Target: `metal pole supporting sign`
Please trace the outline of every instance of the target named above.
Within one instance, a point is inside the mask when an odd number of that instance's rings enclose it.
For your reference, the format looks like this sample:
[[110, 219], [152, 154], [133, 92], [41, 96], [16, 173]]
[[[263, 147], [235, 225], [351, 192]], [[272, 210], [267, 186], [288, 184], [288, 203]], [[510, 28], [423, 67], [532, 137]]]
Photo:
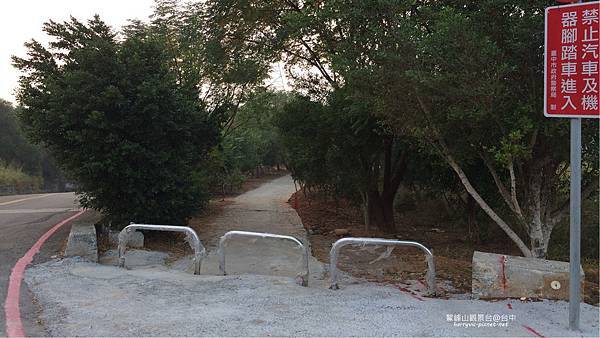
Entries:
[[571, 330], [578, 330], [579, 326], [581, 291], [580, 265], [581, 221], [581, 152], [582, 136], [581, 125], [582, 119], [573, 117], [570, 121], [570, 165], [571, 169], [570, 192], [570, 272], [569, 295], [569, 326]]
[[[581, 292], [580, 287], [581, 283], [580, 272], [581, 220], [581, 149], [582, 137], [581, 118], [570, 118], [570, 166], [571, 170], [570, 185], [570, 252], [569, 266], [570, 270], [569, 295], [569, 328], [572, 330], [579, 330], [580, 326], [580, 312]], [[583, 1], [579, 0], [576, 3], [580, 3]]]
[[588, 50], [600, 44], [600, 35], [598, 29], [600, 3], [598, 1], [584, 2], [576, 0], [556, 0], [566, 4], [546, 8], [545, 15], [544, 93], [544, 116], [551, 118], [570, 118], [570, 167], [571, 171], [570, 192], [570, 260], [569, 301], [569, 329], [580, 330], [581, 274], [581, 261], [580, 257], [581, 235], [582, 123], [583, 118], [600, 118], [598, 86], [598, 75], [599, 53]]

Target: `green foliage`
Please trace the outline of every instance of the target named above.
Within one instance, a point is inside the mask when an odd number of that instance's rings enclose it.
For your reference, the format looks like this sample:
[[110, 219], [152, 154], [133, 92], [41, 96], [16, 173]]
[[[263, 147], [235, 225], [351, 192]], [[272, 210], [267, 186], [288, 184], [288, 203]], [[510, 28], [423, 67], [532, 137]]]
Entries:
[[[263, 92], [261, 83], [268, 75], [270, 64], [263, 58], [250, 57], [239, 44], [240, 40], [230, 39], [231, 29], [227, 30], [214, 19], [220, 15], [212, 11], [209, 6], [199, 3], [182, 3], [176, 0], [157, 0], [151, 23], [148, 27], [138, 22], [125, 28], [132, 34], [143, 34], [148, 28], [155, 34], [164, 40], [169, 58], [169, 66], [176, 76], [182, 90], [196, 99], [197, 104], [207, 111], [210, 117], [221, 128], [221, 142], [211, 150], [207, 166], [202, 171], [212, 191], [225, 193], [237, 190], [247, 174], [264, 165], [278, 165], [283, 162], [282, 150], [269, 117], [278, 101], [277, 94]], [[221, 43], [227, 39], [229, 44]]]
[[332, 179], [327, 160], [327, 149], [331, 146], [330, 142], [329, 131], [324, 120], [326, 116], [323, 105], [305, 97], [297, 97], [288, 103], [276, 118], [275, 122], [281, 133], [288, 156], [287, 163], [294, 179], [308, 186], [325, 187], [330, 183]]
[[69, 22], [59, 23], [51, 21], [44, 25], [44, 31], [54, 39], [48, 49], [35, 41], [28, 43], [28, 59], [14, 58], [14, 65], [24, 72], [17, 97], [23, 106], [19, 116], [30, 137], [46, 146], [71, 176], [77, 181], [82, 205], [107, 212], [114, 221], [124, 225], [127, 221], [166, 223], [181, 223], [206, 203], [207, 196], [200, 170], [209, 148], [215, 144], [217, 134], [214, 125], [192, 97], [178, 86], [175, 75], [169, 66], [169, 57], [164, 39], [140, 27], [126, 35], [123, 41], [118, 41], [109, 27], [96, 16], [85, 24], [73, 18]]
[[[568, 125], [566, 120], [545, 118], [541, 113], [543, 96], [543, 32], [544, 8], [550, 4], [546, 1], [488, 1], [451, 1], [439, 3], [423, 10], [421, 19], [426, 27], [418, 42], [419, 66], [409, 72], [417, 94], [421, 101], [422, 114], [415, 114], [414, 129], [424, 141], [439, 149], [444, 156], [454, 156], [462, 167], [477, 166], [483, 175], [467, 174], [472, 184], [513, 229], [528, 240], [534, 256], [544, 257], [553, 226], [565, 218], [568, 205], [568, 177], [564, 175], [569, 160]], [[590, 147], [598, 144], [598, 121], [586, 121], [584, 128], [585, 141], [584, 154], [584, 200], [597, 188], [598, 172], [598, 149]]]
[[[51, 22], [44, 29], [56, 39], [48, 50], [35, 41], [29, 43], [30, 58], [14, 60], [24, 72], [18, 99], [25, 105], [20, 115], [31, 138], [44, 143], [82, 184], [86, 204], [109, 210], [119, 218], [138, 217], [146, 210], [168, 210], [152, 219], [185, 219], [194, 205], [202, 204], [201, 180], [214, 191], [235, 190], [247, 174], [260, 167], [285, 163], [302, 185], [354, 200], [365, 208], [366, 221], [393, 228], [393, 202], [400, 185], [413, 185], [432, 194], [448, 193], [463, 201], [468, 191], [469, 221], [473, 221], [474, 200], [518, 244], [524, 254], [543, 256], [554, 225], [560, 223], [568, 209], [568, 122], [545, 119], [541, 113], [543, 93], [543, 14], [550, 1], [462, 0], [419, 2], [404, 0], [366, 1], [209, 0], [182, 4], [176, 0], [158, 0], [149, 26], [136, 21], [125, 29], [122, 43], [97, 17], [86, 25], [73, 20], [63, 24]], [[584, 198], [594, 196], [599, 176], [598, 121], [584, 121]], [[263, 84], [274, 62], [284, 62], [295, 95], [264, 91]], [[121, 208], [123, 199], [135, 200], [134, 207]], [[530, 241], [529, 249], [518, 236]]]
[[246, 177], [235, 165], [235, 162], [232, 163], [231, 158], [224, 153], [220, 146], [216, 146], [209, 152], [208, 159], [203, 171], [203, 176], [206, 178], [208, 187], [213, 194], [223, 194], [236, 192], [240, 189]]
[[37, 191], [41, 188], [42, 178], [37, 176], [32, 176], [23, 172], [22, 168], [7, 164], [1, 161], [0, 162], [0, 194], [7, 193], [7, 194], [24, 193], [29, 193]]
[[[299, 104], [293, 109], [299, 117], [287, 116], [282, 121], [296, 176], [309, 183], [334, 185], [338, 173], [343, 180], [358, 172], [360, 178], [352, 181], [359, 191], [373, 191], [375, 187], [382, 189], [381, 197], [395, 191], [397, 179], [406, 181], [402, 170], [406, 160], [390, 166], [394, 158], [410, 149], [410, 162], [417, 173], [434, 167], [417, 159], [443, 160], [463, 173], [475, 187], [478, 203], [489, 215], [502, 214], [503, 221], [494, 216], [498, 223], [510, 223], [516, 232], [529, 237], [535, 255], [542, 255], [553, 226], [565, 215], [566, 181], [564, 174], [568, 165], [568, 125], [565, 121], [545, 119], [541, 113], [543, 93], [543, 15], [549, 1], [511, 1], [505, 0], [420, 2], [397, 0], [370, 2], [348, 0], [314, 1], [232, 1], [215, 0], [206, 2], [209, 22], [221, 32], [214, 40], [220, 47], [261, 64], [281, 55], [296, 87], [314, 100], [328, 103], [315, 108], [318, 119]], [[585, 126], [584, 169], [585, 197], [589, 196], [598, 180], [598, 142], [597, 121], [588, 121]], [[365, 135], [359, 136], [360, 126], [377, 125], [369, 128], [373, 137], [367, 148], [361, 148]], [[299, 126], [306, 130], [317, 130], [320, 137], [311, 139], [293, 131]], [[440, 171], [429, 172], [433, 182], [446, 177], [448, 172]], [[357, 152], [347, 152], [342, 149], [344, 144], [353, 144]], [[344, 126], [345, 135], [355, 136], [345, 138], [336, 132], [337, 126]], [[372, 156], [358, 159], [363, 149], [369, 149]], [[344, 109], [338, 110], [333, 102], [344, 102]], [[462, 189], [452, 184], [449, 189], [462, 194]], [[500, 225], [518, 243], [508, 226]], [[338, 163], [347, 165], [354, 170], [332, 166]], [[352, 128], [346, 128], [345, 121], [353, 121]], [[344, 111], [342, 119], [336, 115], [336, 111]], [[331, 92], [342, 99], [333, 101]], [[361, 116], [352, 115], [354, 111], [364, 112]], [[352, 165], [343, 160], [353, 158]], [[528, 249], [519, 244], [526, 255]]]
[[272, 166], [284, 163], [284, 155], [280, 139], [279, 131], [276, 128], [273, 121], [275, 116], [283, 109], [283, 107], [290, 99], [288, 94], [281, 92], [273, 92], [260, 90], [255, 93], [239, 110], [232, 128], [226, 132], [224, 143], [224, 147], [229, 148], [232, 153], [236, 153], [237, 161], [242, 172], [250, 171], [255, 167], [261, 165]]
[[[252, 97], [254, 92], [268, 76], [270, 65], [264, 58], [257, 58], [249, 54], [237, 44], [240, 40], [231, 38], [232, 29], [223, 27], [220, 23], [215, 21], [209, 5], [200, 2], [184, 4], [177, 0], [156, 0], [155, 8], [149, 28], [155, 34], [161, 37], [165, 43], [171, 69], [176, 76], [182, 91], [195, 99], [210, 114], [211, 118], [224, 130], [230, 129], [235, 122], [239, 108]], [[141, 29], [143, 35], [147, 27], [139, 22], [127, 27], [125, 31], [136, 32]], [[228, 40], [229, 44], [223, 44], [221, 40]]]
[[0, 99], [0, 160], [15, 163], [22, 167], [27, 172], [33, 174], [37, 174], [41, 172], [40, 163], [40, 156], [39, 152], [35, 147], [28, 143], [22, 134], [16, 120], [14, 109], [10, 103]]
[[[592, 261], [597, 260], [600, 256], [600, 216], [598, 212], [600, 205], [600, 197], [597, 193], [593, 198], [583, 201], [582, 206], [581, 237], [581, 255], [584, 260], [584, 262], [586, 258]], [[557, 225], [556, 229], [553, 231], [548, 253], [548, 259], [567, 261], [569, 260], [569, 253], [570, 247], [569, 236], [569, 220], [565, 220]]]
[[372, 163], [380, 161], [381, 137], [382, 129], [375, 118], [370, 117], [364, 108], [351, 104], [340, 91], [332, 93], [325, 104], [311, 100], [307, 97], [299, 96], [287, 104], [277, 118], [276, 123], [281, 132], [283, 143], [288, 153], [288, 165], [294, 178], [309, 188], [317, 188], [333, 196], [349, 198], [358, 204], [362, 202], [362, 197], [373, 185], [377, 185], [380, 179], [378, 173], [373, 171]]
[[225, 193], [234, 191], [238, 189], [247, 175], [252, 175], [256, 169], [265, 166], [270, 167], [284, 164], [285, 156], [279, 133], [274, 124], [273, 118], [283, 109], [283, 105], [290, 99], [286, 93], [263, 91], [257, 91], [239, 110], [230, 128], [224, 130], [221, 143], [211, 151], [212, 170], [207, 170], [206, 174], [210, 179], [212, 189]]
[[[414, 64], [414, 42], [410, 39], [418, 29], [413, 26], [409, 12], [413, 6], [406, 1], [388, 1], [369, 3], [357, 1], [337, 0], [324, 2], [312, 1], [301, 2], [276, 0], [264, 1], [225, 1], [213, 0], [206, 4], [209, 25], [224, 34], [215, 36], [215, 43], [231, 53], [260, 64], [284, 60], [295, 88], [315, 101], [327, 102], [327, 113], [323, 115], [324, 128], [311, 126], [335, 141], [324, 147], [316, 145], [318, 141], [299, 137], [302, 145], [314, 144], [308, 148], [319, 152], [309, 154], [306, 149], [291, 150], [290, 162], [295, 161], [296, 178], [307, 184], [334, 191], [341, 189], [361, 200], [372, 222], [393, 230], [392, 203], [397, 189], [403, 181], [409, 161], [416, 168], [419, 156], [408, 156], [408, 151], [414, 144], [400, 126], [388, 123], [388, 113], [405, 113], [416, 110], [411, 105], [414, 101], [405, 72]], [[319, 167], [311, 163], [310, 155], [329, 158], [331, 174], [319, 173]], [[300, 120], [308, 113], [299, 108]]]
[[[424, 35], [420, 42], [419, 56], [422, 63], [418, 70], [410, 71], [417, 88], [426, 99], [430, 114], [427, 121], [420, 119], [424, 134], [434, 132], [444, 139], [453, 141], [448, 145], [455, 155], [464, 161], [480, 157], [480, 153], [487, 153], [497, 166], [504, 167], [512, 161], [527, 161], [535, 157], [551, 156], [563, 160], [568, 152], [568, 143], [561, 138], [567, 134], [567, 123], [562, 120], [548, 120], [539, 113], [543, 96], [542, 89], [543, 8], [547, 5], [547, 1], [529, 2], [483, 1], [473, 4], [461, 1], [431, 7], [426, 13], [429, 33]], [[492, 12], [497, 14], [490, 18]]]
[[63, 183], [64, 179], [62, 173], [53, 160], [44, 149], [29, 143], [23, 134], [18, 124], [15, 110], [9, 102], [0, 99], [0, 161], [8, 164], [17, 171], [22, 171], [24, 175], [40, 178], [43, 184], [38, 183], [29, 186], [30, 188], [21, 191], [33, 192], [37, 189], [41, 189], [55, 191], [63, 189]]

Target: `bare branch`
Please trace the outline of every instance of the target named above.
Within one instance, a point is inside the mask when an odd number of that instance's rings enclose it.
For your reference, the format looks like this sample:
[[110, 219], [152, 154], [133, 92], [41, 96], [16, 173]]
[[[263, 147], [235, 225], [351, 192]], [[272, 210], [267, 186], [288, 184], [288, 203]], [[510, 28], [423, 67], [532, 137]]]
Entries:
[[494, 212], [494, 211], [480, 195], [470, 182], [468, 178], [462, 169], [458, 164], [450, 153], [448, 148], [442, 140], [438, 140], [443, 151], [442, 155], [458, 176], [461, 182], [467, 191], [479, 205], [487, 215], [499, 225], [500, 227], [519, 248], [525, 257], [532, 257], [532, 252], [522, 240], [499, 215]]
[[408, 165], [409, 160], [408, 159], [408, 155], [409, 151], [407, 149], [403, 149], [400, 155], [396, 160], [393, 166], [393, 175], [391, 179], [391, 190], [395, 193], [403, 179]]
[[511, 185], [511, 195], [512, 203], [514, 207], [515, 211], [519, 216], [521, 218], [524, 220], [524, 217], [520, 206], [518, 202], [516, 188], [516, 182], [513, 159], [512, 161], [512, 158], [508, 166], [509, 171], [510, 175]]
[[228, 135], [231, 131], [231, 129], [235, 121], [235, 117], [236, 117], [240, 106], [242, 101], [244, 100], [244, 96], [245, 86], [243, 85], [241, 89], [241, 92], [234, 108], [231, 115], [226, 123], [226, 127], [224, 133], [223, 131], [223, 135]]
[[539, 132], [539, 128], [535, 128], [531, 136], [531, 138], [529, 144], [529, 149], [533, 149], [537, 140], [538, 132]]
[[320, 58], [315, 51], [314, 52], [310, 46], [309, 46], [307, 42], [302, 39], [300, 39], [301, 44], [304, 46], [315, 61], [316, 66], [324, 77], [332, 86], [336, 87], [338, 85], [337, 84], [326, 70], [325, 68], [321, 62]]
[[[486, 202], [472, 185], [470, 181], [460, 166], [451, 154], [447, 146], [442, 138], [439, 134], [431, 133], [437, 138], [437, 142], [430, 140], [433, 144], [438, 143], [437, 149], [438, 149], [443, 157], [455, 172], [463, 185], [467, 191], [479, 205], [484, 212], [495, 222], [520, 249], [524, 256], [528, 257], [532, 257], [532, 252], [523, 241], [510, 227]], [[429, 122], [431, 118], [429, 109], [428, 108], [418, 93], [416, 93], [416, 96], [423, 113], [428, 121]]]
[[510, 194], [508, 190], [504, 184], [501, 180], [497, 172], [490, 159], [481, 151], [479, 154], [491, 175], [495, 183], [500, 194], [505, 202], [513, 212], [517, 213]]

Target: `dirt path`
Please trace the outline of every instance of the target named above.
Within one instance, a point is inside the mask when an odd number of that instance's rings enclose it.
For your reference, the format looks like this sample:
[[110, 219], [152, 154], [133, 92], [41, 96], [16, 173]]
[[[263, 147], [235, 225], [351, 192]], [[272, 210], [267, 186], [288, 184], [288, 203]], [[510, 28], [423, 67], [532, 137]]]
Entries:
[[211, 218], [193, 220], [190, 224], [197, 232], [204, 244], [209, 250], [217, 247], [219, 238], [227, 231], [236, 230], [263, 232], [294, 236], [305, 243], [307, 235], [300, 219], [295, 211], [287, 204], [287, 200], [294, 192], [294, 186], [290, 176], [284, 176], [268, 182], [255, 189], [228, 200], [221, 213]]
[[[312, 257], [306, 233], [301, 221], [295, 210], [290, 207], [287, 201], [294, 192], [294, 185], [290, 176], [284, 176], [267, 182], [255, 189], [228, 200], [221, 212], [212, 217], [193, 220], [190, 224], [197, 232], [201, 240], [209, 252], [209, 256], [203, 262], [202, 273], [209, 274], [219, 274], [217, 251], [219, 239], [228, 231], [236, 230], [269, 233], [292, 236], [304, 243], [309, 249], [309, 255], [310, 275], [312, 283], [326, 284], [326, 278], [322, 264]], [[228, 274], [253, 274], [283, 276], [294, 276], [303, 270], [302, 261], [303, 251], [292, 243], [270, 239], [252, 238], [254, 239], [236, 238], [227, 243], [226, 250], [226, 266]], [[176, 262], [175, 266], [188, 264], [185, 260]]]

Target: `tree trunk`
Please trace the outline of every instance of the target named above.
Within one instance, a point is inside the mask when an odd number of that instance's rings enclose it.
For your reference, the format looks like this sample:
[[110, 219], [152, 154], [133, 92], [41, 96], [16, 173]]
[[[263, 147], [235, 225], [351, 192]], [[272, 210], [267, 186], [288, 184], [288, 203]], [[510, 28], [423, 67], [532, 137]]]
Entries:
[[531, 244], [531, 248], [532, 256], [536, 258], [545, 258], [547, 253], [549, 241], [549, 237], [545, 238], [546, 236], [541, 235], [539, 237], [537, 233], [532, 233], [530, 236]]
[[475, 243], [479, 243], [480, 241], [479, 233], [479, 229], [476, 218], [477, 212], [477, 208], [476, 201], [470, 196], [472, 195], [467, 195], [467, 206], [466, 204], [468, 222], [469, 236], [471, 240], [475, 239]]
[[366, 211], [367, 210], [368, 225], [374, 225], [379, 229], [387, 233], [391, 233], [395, 232], [395, 225], [393, 207], [394, 195], [382, 195], [377, 191], [371, 191], [368, 195]]
[[443, 143], [442, 145], [442, 154], [448, 163], [455, 172], [466, 190], [479, 205], [482, 210], [497, 224], [518, 247], [525, 257], [532, 257], [532, 252], [523, 241], [499, 215], [495, 212], [479, 194], [473, 186], [460, 166], [455, 160]]
[[362, 203], [362, 207], [361, 207], [363, 215], [364, 223], [366, 232], [370, 231], [370, 220], [368, 210], [368, 204], [369, 206], [368, 199], [368, 194], [364, 193], [361, 192]]
[[551, 231], [548, 227], [545, 227], [534, 219], [534, 220], [530, 225], [529, 234], [531, 250], [532, 256], [536, 258], [545, 258], [547, 254]]
[[545, 258], [548, 250], [548, 246], [551, 234], [555, 224], [553, 222], [542, 206], [547, 203], [543, 203], [544, 199], [541, 193], [541, 184], [534, 180], [534, 184], [529, 188], [532, 193], [531, 206], [529, 206], [531, 218], [527, 226], [528, 236], [530, 240], [530, 244], [532, 256], [538, 258]]
[[[369, 180], [368, 187], [361, 191], [361, 195], [363, 202], [363, 210], [365, 222], [365, 228], [368, 230], [371, 225], [375, 225], [379, 229], [387, 233], [395, 233], [394, 210], [393, 205], [394, 199], [404, 176], [407, 167], [409, 149], [403, 149], [394, 156], [394, 137], [386, 137], [383, 141], [383, 163], [381, 163], [379, 155], [373, 160], [363, 162], [363, 168], [367, 168]], [[383, 169], [383, 177], [380, 176], [380, 168]]]

